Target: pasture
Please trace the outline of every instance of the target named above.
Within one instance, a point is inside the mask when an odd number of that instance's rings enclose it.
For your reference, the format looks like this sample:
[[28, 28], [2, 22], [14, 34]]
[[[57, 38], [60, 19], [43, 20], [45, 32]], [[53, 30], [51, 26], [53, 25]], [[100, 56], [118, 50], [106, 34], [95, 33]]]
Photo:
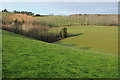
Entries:
[[[5, 30], [0, 30], [0, 34], [2, 31], [2, 36], [0, 36], [2, 39], [2, 77], [5, 78], [114, 78], [118, 77], [118, 58], [117, 54], [118, 48], [118, 27], [106, 26], [97, 26], [101, 24], [97, 23], [98, 24], [92, 23], [95, 24], [94, 26], [90, 25], [92, 22], [87, 22], [85, 16], [52, 16], [36, 17], [20, 14], [7, 13], [3, 13], [2, 16], [2, 29], [4, 29]], [[117, 24], [116, 22], [117, 18], [115, 17], [116, 15], [111, 18], [111, 16], [107, 16], [103, 15], [105, 16], [99, 16], [100, 23], [102, 23], [101, 25], [111, 25], [111, 20], [107, 19], [112, 19], [113, 24]], [[62, 27], [66, 27], [68, 30], [68, 37], [62, 40], [58, 41], [58, 36], [60, 31]], [[54, 43], [45, 43], [48, 42], [55, 39], [56, 39]], [[93, 21], [93, 22], [96, 21], [95, 17]], [[12, 25], [13, 21], [15, 25]], [[18, 28], [18, 32], [17, 30], [16, 32], [16, 28]], [[19, 25], [18, 26], [14, 26], [17, 24]], [[22, 24], [18, 24], [19, 23], [23, 23]], [[13, 27], [15, 27], [15, 30], [14, 29]], [[20, 26], [20, 29], [18, 27]], [[103, 18], [100, 17], [105, 17]], [[45, 42], [42, 41], [47, 41]]]
[[[107, 54], [100, 54], [100, 53], [83, 50], [71, 48], [63, 46], [58, 45], [56, 44], [52, 44], [44, 42], [27, 37], [23, 36], [10, 32], [2, 30], [0, 30], [0, 33], [1, 31], [3, 35], [2, 38], [2, 62], [2, 78], [117, 78], [118, 76], [118, 56], [114, 56]], [[71, 32], [73, 31], [74, 33], [74, 29], [75, 28], [71, 27], [72, 28]], [[88, 28], [89, 29], [87, 26], [86, 29]]]
[[[74, 48], [86, 50], [98, 52], [110, 54], [114, 55], [118, 55], [118, 27], [104, 26], [72, 26], [70, 27], [71, 26], [67, 27], [68, 31], [68, 35], [71, 36], [67, 38], [56, 42], [54, 43], [57, 44], [62, 45]], [[58, 30], [62, 28], [57, 28]]]
[[105, 25], [110, 26], [117, 26], [118, 24], [118, 15], [110, 14], [104, 14], [106, 15], [102, 14], [104, 15], [100, 14], [86, 14], [88, 15], [83, 14], [82, 15], [78, 15], [64, 16], [46, 16], [40, 17], [42, 16], [38, 17], [34, 17], [37, 18], [40, 22], [44, 22], [48, 24], [48, 26], [53, 27], [65, 26], [78, 25], [102, 25], [107, 26]]

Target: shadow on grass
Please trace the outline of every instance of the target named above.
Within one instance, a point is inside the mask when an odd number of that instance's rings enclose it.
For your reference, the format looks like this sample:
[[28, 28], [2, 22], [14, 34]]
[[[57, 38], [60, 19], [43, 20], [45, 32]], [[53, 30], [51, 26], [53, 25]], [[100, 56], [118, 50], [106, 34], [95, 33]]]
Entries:
[[67, 44], [63, 43], [62, 45], [62, 43], [58, 43], [59, 45], [66, 46], [72, 47], [76, 45], [74, 44]]
[[84, 33], [80, 33], [78, 34], [70, 34], [66, 37], [73, 37], [81, 35], [85, 34]]
[[91, 48], [89, 47], [82, 47], [78, 49], [88, 50]]

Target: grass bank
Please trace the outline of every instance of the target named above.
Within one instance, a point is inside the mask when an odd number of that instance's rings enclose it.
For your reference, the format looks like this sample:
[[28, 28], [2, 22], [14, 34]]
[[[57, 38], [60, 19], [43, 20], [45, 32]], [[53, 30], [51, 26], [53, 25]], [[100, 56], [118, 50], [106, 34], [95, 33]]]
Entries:
[[106, 54], [102, 54], [91, 52], [84, 50], [75, 49], [67, 47], [62, 46], [55, 44], [46, 43], [41, 41], [36, 40], [26, 37], [16, 34], [7, 31], [1, 30], [0, 31], [1, 32], [3, 32], [2, 40], [3, 45], [2, 46], [2, 60], [3, 58], [2, 67], [2, 77], [5, 78], [114, 78], [118, 77], [118, 58], [119, 57]]

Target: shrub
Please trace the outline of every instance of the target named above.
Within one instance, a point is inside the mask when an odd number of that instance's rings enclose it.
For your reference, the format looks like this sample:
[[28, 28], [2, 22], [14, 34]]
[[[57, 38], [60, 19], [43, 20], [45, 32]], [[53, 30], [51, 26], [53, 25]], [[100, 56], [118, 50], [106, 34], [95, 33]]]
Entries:
[[12, 28], [11, 28], [13, 32], [20, 34], [18, 33], [22, 33], [22, 24], [25, 22], [23, 21], [24, 22], [18, 21], [16, 18], [12, 24]]
[[[53, 30], [53, 32], [49, 32], [50, 27], [47, 27], [51, 25], [45, 23], [45, 22], [37, 20], [37, 19], [31, 16], [26, 15], [22, 14], [17, 14], [9, 13], [11, 14], [6, 13], [2, 15], [2, 29], [14, 32], [15, 33], [30, 37], [40, 40], [47, 42], [53, 42], [58, 40], [58, 35], [60, 34], [56, 34]], [[52, 28], [52, 25], [51, 26]]]
[[67, 28], [62, 28], [60, 32], [60, 38], [62, 39], [67, 37]]
[[53, 42], [58, 40], [58, 36], [57, 38], [58, 35], [53, 32], [49, 32], [49, 27], [45, 26], [38, 26], [32, 25], [32, 27], [28, 29], [28, 31], [24, 33], [25, 35], [39, 40], [47, 42]]

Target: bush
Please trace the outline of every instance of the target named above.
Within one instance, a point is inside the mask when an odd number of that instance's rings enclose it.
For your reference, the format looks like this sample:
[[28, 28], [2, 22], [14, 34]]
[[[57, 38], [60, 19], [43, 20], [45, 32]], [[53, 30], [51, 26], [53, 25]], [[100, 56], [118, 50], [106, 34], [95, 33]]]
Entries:
[[62, 39], [67, 37], [67, 28], [62, 28], [60, 32], [60, 39]]
[[22, 25], [24, 22], [25, 21], [21, 22], [16, 19], [15, 20], [12, 24], [12, 31], [19, 34], [20, 33], [22, 33]]
[[47, 42], [53, 42], [58, 40], [58, 36], [57, 38], [58, 35], [53, 32], [49, 32], [48, 30], [50, 29], [46, 26], [41, 26], [41, 27], [33, 25], [35, 26], [31, 28], [29, 28], [29, 29], [26, 33], [25, 31], [25, 35], [39, 40]]
[[30, 37], [43, 41], [48, 42], [53, 42], [58, 40], [58, 34], [57, 34], [53, 32], [49, 32], [50, 27], [48, 27], [49, 24], [44, 23], [46, 22], [42, 22], [38, 20], [31, 16], [29, 16], [22, 14], [11, 14], [5, 13], [7, 14], [3, 14], [2, 17], [2, 29], [14, 32], [15, 33]]

